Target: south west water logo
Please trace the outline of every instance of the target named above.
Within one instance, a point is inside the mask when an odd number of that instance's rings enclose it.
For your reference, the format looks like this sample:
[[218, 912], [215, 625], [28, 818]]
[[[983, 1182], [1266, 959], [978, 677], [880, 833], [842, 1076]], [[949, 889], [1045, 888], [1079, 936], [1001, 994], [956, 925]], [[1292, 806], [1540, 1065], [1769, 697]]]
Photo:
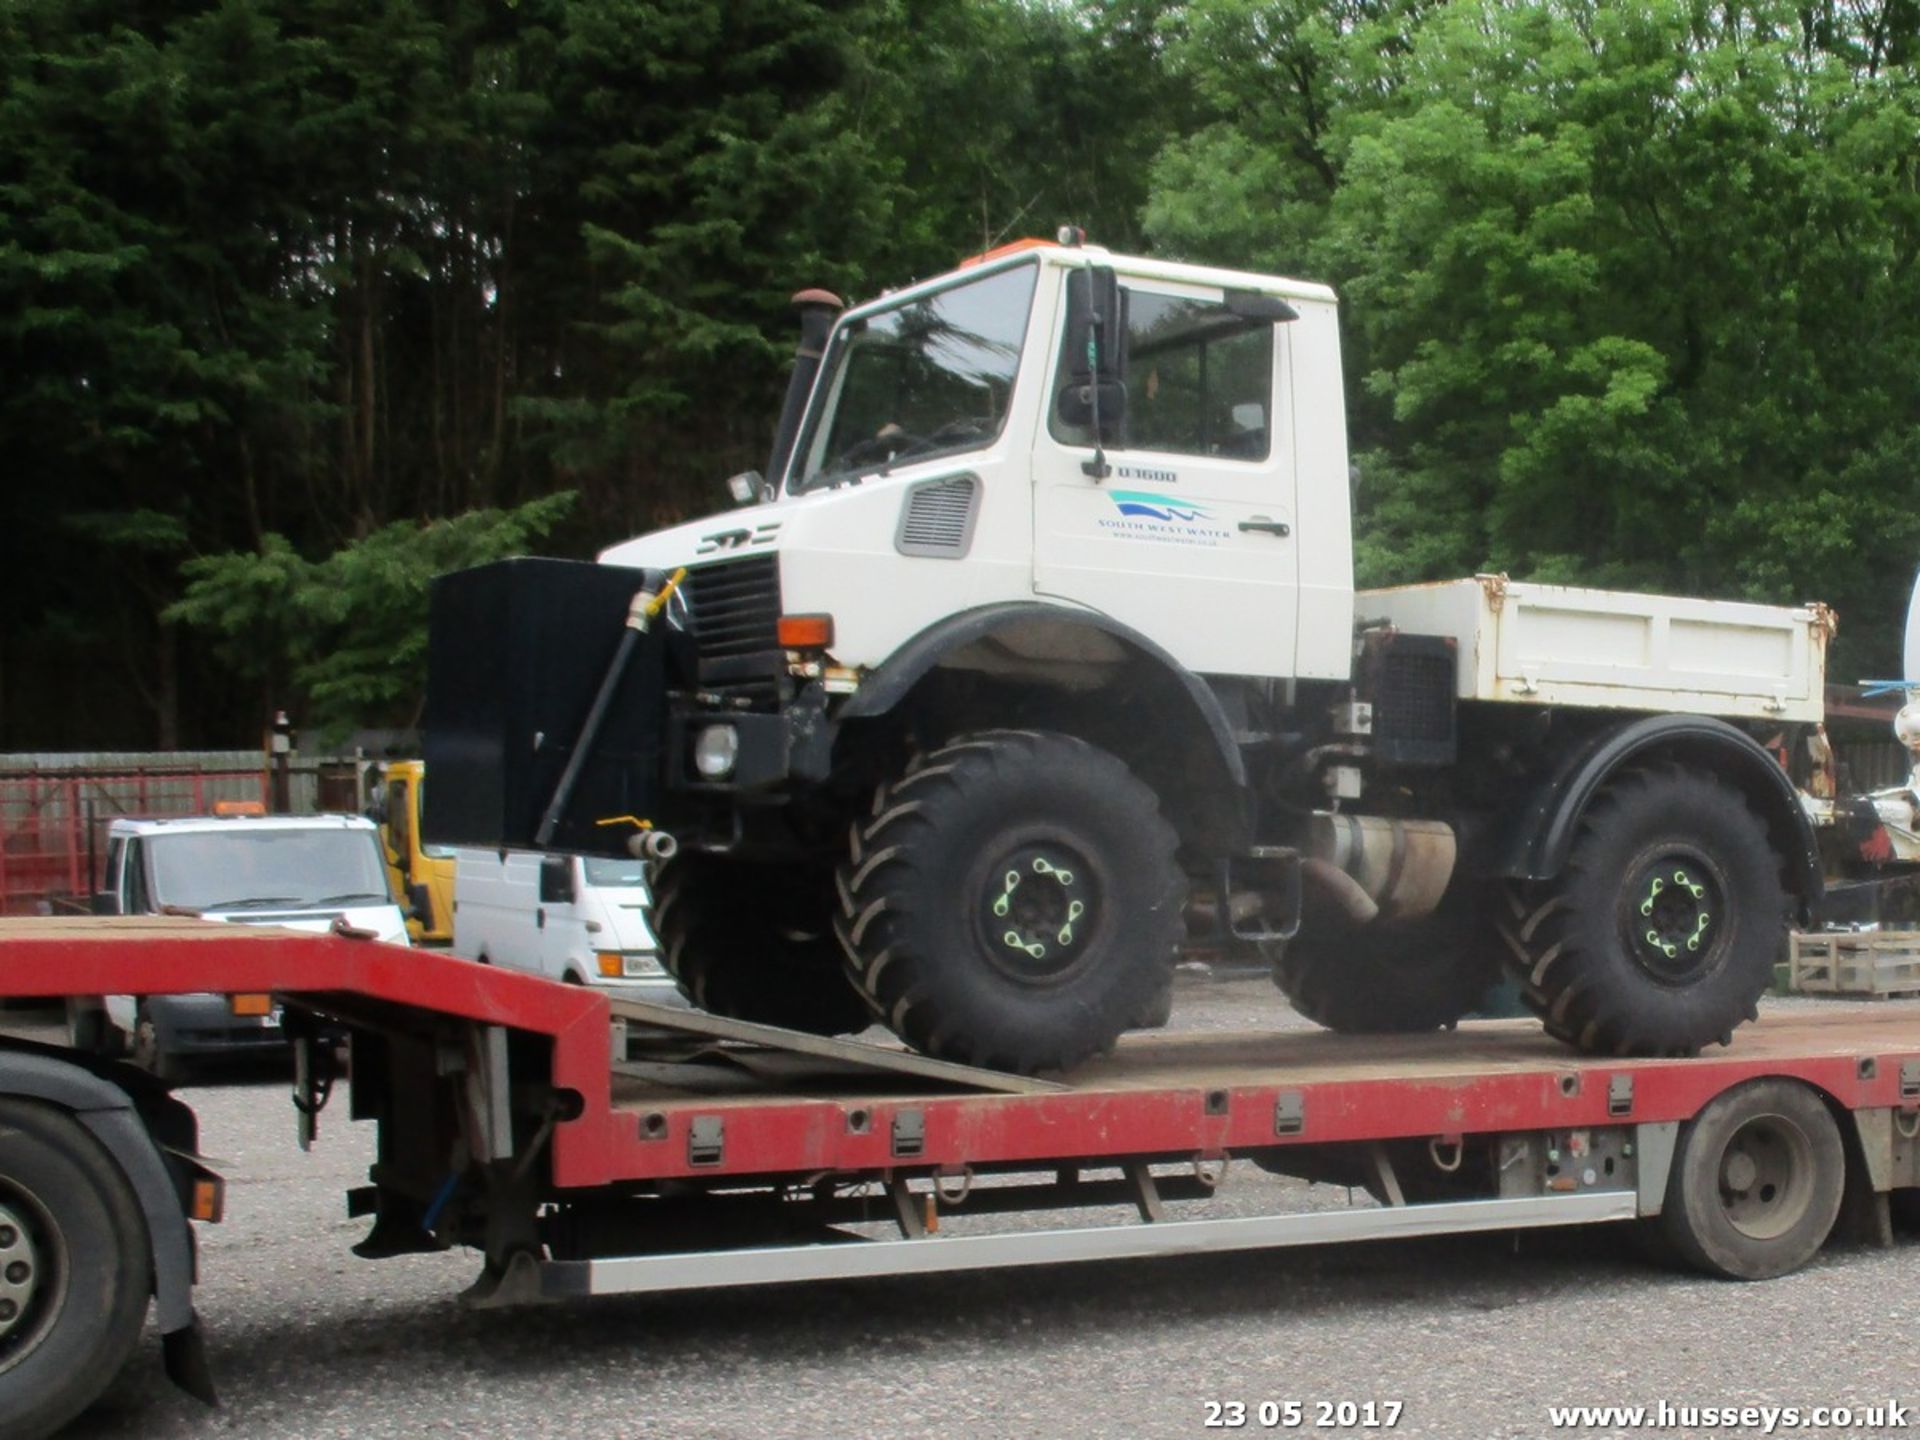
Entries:
[[1126, 491], [1112, 491], [1110, 495], [1120, 514], [1124, 516], [1168, 522], [1180, 522], [1191, 524], [1208, 518], [1209, 512], [1206, 508], [1178, 498], [1152, 492]]

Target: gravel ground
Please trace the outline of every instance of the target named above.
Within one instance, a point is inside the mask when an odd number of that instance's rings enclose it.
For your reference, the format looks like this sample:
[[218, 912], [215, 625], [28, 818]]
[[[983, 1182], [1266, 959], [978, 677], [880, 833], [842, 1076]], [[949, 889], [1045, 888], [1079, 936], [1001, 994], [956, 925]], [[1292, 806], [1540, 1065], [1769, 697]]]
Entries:
[[[612, 1299], [537, 1311], [469, 1313], [456, 1300], [478, 1263], [463, 1253], [363, 1263], [347, 1253], [365, 1224], [344, 1218], [341, 1191], [364, 1178], [372, 1134], [329, 1113], [313, 1155], [298, 1152], [279, 1079], [190, 1086], [207, 1150], [225, 1162], [229, 1220], [203, 1230], [201, 1309], [226, 1405], [210, 1412], [172, 1391], [161, 1377], [155, 1336], [102, 1403], [70, 1432], [89, 1437], [420, 1437], [846, 1437], [849, 1433], [1003, 1437], [1206, 1435], [1210, 1402], [1244, 1402], [1255, 1431], [1261, 1402], [1303, 1401], [1308, 1425], [1317, 1401], [1401, 1402], [1396, 1434], [1474, 1437], [1547, 1436], [1550, 1404], [1827, 1405], [1920, 1402], [1920, 1357], [1912, 1345], [1920, 1298], [1920, 1247], [1832, 1250], [1800, 1275], [1744, 1287], [1649, 1269], [1610, 1231], [1467, 1238], [682, 1296]], [[1280, 1022], [1285, 1012], [1264, 979], [1182, 976], [1175, 1028], [1221, 1028]], [[1226, 1195], [1239, 1209], [1271, 1202], [1280, 1183], [1239, 1165]], [[1312, 1204], [1347, 1204], [1346, 1192], [1317, 1187]]]

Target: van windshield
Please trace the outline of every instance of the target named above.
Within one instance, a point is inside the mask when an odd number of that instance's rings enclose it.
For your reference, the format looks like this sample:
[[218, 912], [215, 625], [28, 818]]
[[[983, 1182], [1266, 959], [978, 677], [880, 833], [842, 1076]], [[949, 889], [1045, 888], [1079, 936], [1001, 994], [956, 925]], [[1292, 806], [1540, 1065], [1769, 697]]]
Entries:
[[155, 834], [147, 842], [151, 871], [153, 905], [205, 910], [390, 903], [384, 864], [373, 832], [354, 829], [236, 829]]
[[594, 887], [639, 887], [645, 884], [645, 865], [641, 860], [597, 857], [584, 859], [584, 871], [586, 882]]

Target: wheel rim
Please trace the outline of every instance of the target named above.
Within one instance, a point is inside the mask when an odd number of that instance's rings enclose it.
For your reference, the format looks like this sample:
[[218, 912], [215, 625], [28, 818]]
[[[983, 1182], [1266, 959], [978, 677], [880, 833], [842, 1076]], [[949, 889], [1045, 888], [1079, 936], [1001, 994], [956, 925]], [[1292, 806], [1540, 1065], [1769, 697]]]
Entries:
[[1718, 967], [1726, 953], [1732, 933], [1724, 879], [1717, 865], [1703, 853], [1689, 846], [1663, 847], [1630, 867], [1619, 905], [1619, 929], [1627, 951], [1641, 968], [1665, 984], [1690, 984]]
[[1004, 847], [983, 871], [975, 892], [974, 923], [981, 950], [995, 968], [1023, 983], [1043, 985], [1057, 983], [1083, 966], [1092, 949], [1090, 942], [1101, 913], [1100, 884], [1088, 859], [1073, 847], [1050, 838]]
[[1814, 1195], [1812, 1142], [1803, 1129], [1787, 1117], [1772, 1114], [1753, 1117], [1738, 1128], [1729, 1139], [1719, 1162], [1718, 1187], [1721, 1206], [1729, 1223], [1744, 1236], [1758, 1241], [1776, 1240], [1794, 1228], [1808, 1213]]
[[51, 1221], [32, 1196], [0, 1189], [0, 1373], [16, 1366], [49, 1333], [58, 1314], [63, 1287], [59, 1283], [61, 1249]]

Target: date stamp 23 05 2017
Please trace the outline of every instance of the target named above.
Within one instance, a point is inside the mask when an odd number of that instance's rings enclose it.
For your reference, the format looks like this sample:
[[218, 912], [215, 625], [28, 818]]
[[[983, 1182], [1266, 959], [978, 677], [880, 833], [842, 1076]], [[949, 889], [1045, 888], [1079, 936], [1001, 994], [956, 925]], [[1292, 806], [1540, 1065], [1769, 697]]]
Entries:
[[1261, 1401], [1211, 1400], [1203, 1402], [1203, 1428], [1223, 1430], [1316, 1430], [1320, 1431], [1391, 1430], [1397, 1425], [1405, 1405], [1400, 1401], [1265, 1400]]

